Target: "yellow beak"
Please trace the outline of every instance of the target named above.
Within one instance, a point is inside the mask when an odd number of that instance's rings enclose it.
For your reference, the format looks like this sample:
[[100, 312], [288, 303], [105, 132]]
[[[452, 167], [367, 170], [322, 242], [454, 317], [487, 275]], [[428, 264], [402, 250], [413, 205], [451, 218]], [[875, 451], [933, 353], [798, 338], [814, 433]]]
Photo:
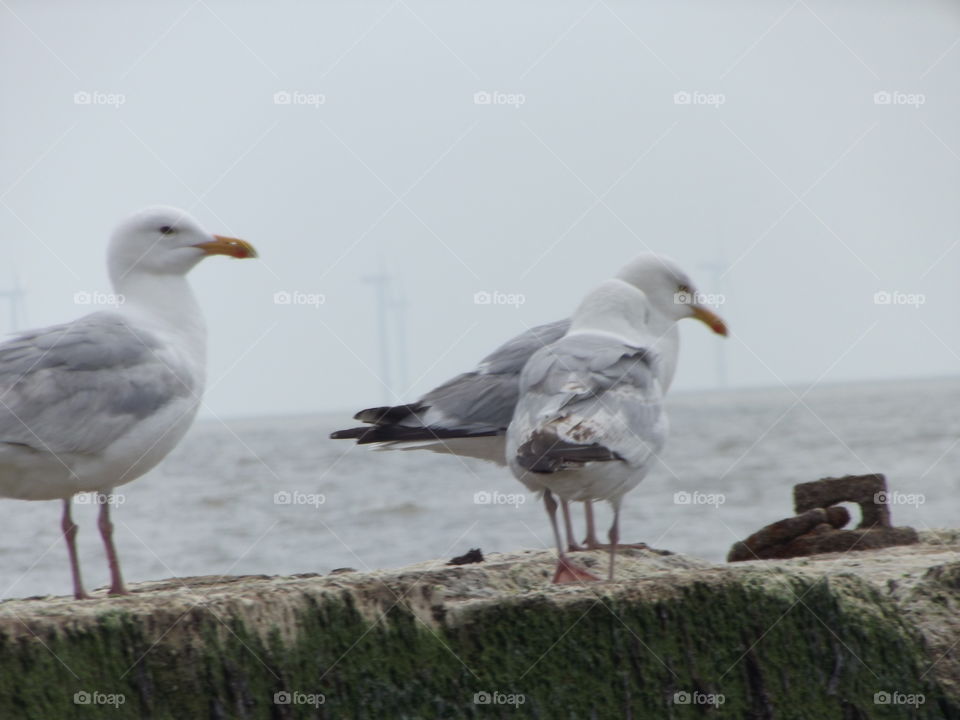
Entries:
[[728, 336], [728, 329], [724, 321], [718, 315], [711, 311], [700, 306], [693, 307], [693, 317], [698, 320], [704, 323], [709, 327], [717, 334], [724, 336]]
[[197, 244], [193, 246], [202, 250], [209, 255], [213, 255], [220, 254], [242, 259], [247, 258], [256, 258], [258, 255], [254, 247], [249, 243], [243, 240], [218, 235], [214, 235], [214, 240]]

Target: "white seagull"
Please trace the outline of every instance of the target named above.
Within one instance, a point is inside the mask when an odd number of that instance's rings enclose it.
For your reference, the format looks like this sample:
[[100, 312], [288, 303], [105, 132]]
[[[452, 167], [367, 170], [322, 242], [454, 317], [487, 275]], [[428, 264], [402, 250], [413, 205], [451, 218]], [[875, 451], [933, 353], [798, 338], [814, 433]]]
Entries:
[[0, 497], [28, 500], [63, 499], [62, 531], [67, 544], [76, 599], [89, 598], [83, 587], [76, 548], [77, 527], [70, 516], [73, 494], [96, 491], [100, 506], [98, 523], [111, 573], [110, 595], [127, 594], [112, 536], [109, 506], [113, 489], [139, 477], [158, 464], [178, 443], [194, 420], [205, 386], [206, 330], [201, 311], [185, 276], [204, 257], [220, 254], [240, 258], [257, 257], [254, 248], [242, 240], [209, 234], [181, 210], [156, 206], [126, 218], [112, 234], [107, 255], [109, 276], [118, 302], [116, 309], [99, 311], [61, 325], [25, 332], [0, 345]]
[[554, 583], [599, 579], [568, 562], [557, 526], [555, 495], [566, 502], [608, 500], [613, 508], [613, 522], [609, 530], [610, 552], [609, 577], [612, 581], [619, 534], [619, 515], [622, 497], [639, 484], [652, 467], [667, 438], [668, 425], [663, 406], [662, 357], [650, 325], [656, 307], [667, 310], [672, 321], [698, 316], [693, 307], [673, 299], [686, 288], [666, 285], [647, 294], [620, 279], [607, 280], [585, 298], [573, 316], [569, 331], [563, 338], [533, 354], [521, 373], [519, 392], [520, 397], [506, 436], [506, 456], [513, 474], [531, 490], [542, 493], [550, 517], [559, 554]]
[[[369, 408], [358, 412], [353, 418], [369, 424], [332, 433], [333, 439], [355, 439], [358, 444], [375, 444], [384, 449], [421, 449], [481, 459], [506, 466], [504, 438], [519, 397], [519, 380], [522, 369], [536, 351], [562, 338], [570, 328], [570, 319], [564, 319], [532, 328], [511, 339], [483, 358], [475, 370], [458, 375], [429, 392], [416, 402], [405, 405]], [[659, 300], [650, 307], [648, 327], [661, 360], [658, 366], [658, 375], [663, 393], [669, 389], [674, 377], [678, 360], [679, 344], [675, 304], [685, 304], [690, 315], [702, 321], [718, 334], [727, 335], [727, 329], [722, 320], [701, 302], [701, 296], [690, 279], [673, 260], [661, 255], [645, 252], [623, 266], [615, 277]], [[586, 501], [587, 536], [584, 544], [591, 550], [603, 547], [597, 538], [591, 503]], [[581, 549], [574, 536], [567, 504], [564, 500], [562, 506], [569, 550]]]

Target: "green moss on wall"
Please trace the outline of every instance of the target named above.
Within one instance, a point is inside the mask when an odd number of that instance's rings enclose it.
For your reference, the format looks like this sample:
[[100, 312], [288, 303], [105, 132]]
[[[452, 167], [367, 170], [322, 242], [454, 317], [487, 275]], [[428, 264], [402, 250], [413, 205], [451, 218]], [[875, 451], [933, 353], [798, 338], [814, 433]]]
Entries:
[[[703, 718], [931, 718], [960, 718], [957, 702], [934, 682], [924, 641], [895, 605], [872, 585], [852, 576], [811, 577], [758, 569], [736, 576], [693, 578], [661, 593], [652, 580], [634, 587], [601, 585], [560, 596], [543, 593], [506, 593], [494, 599], [474, 601], [426, 620], [387, 593], [380, 622], [366, 620], [349, 591], [303, 594], [289, 627], [251, 628], [238, 616], [200, 605], [171, 624], [170, 632], [144, 625], [143, 615], [116, 609], [99, 615], [94, 624], [65, 625], [38, 638], [0, 636], [0, 718], [47, 719], [140, 717], [158, 720], [193, 718], [305, 719], [310, 718]], [[74, 703], [74, 692], [122, 693], [122, 707]], [[876, 692], [924, 693], [921, 706], [875, 704]], [[523, 694], [519, 706], [475, 704], [475, 693]], [[324, 695], [324, 704], [275, 704], [274, 695], [283, 692]], [[724, 696], [723, 705], [677, 704], [683, 693]]]

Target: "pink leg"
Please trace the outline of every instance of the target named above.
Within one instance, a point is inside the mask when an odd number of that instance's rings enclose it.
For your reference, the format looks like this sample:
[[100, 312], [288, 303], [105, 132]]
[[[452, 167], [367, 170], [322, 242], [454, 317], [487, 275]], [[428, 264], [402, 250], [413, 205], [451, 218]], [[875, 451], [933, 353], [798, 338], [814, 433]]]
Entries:
[[119, 559], [113, 541], [113, 526], [110, 520], [108, 498], [112, 493], [112, 489], [107, 493], [98, 493], [98, 499], [100, 503], [100, 510], [98, 520], [98, 524], [107, 555], [111, 577], [111, 585], [108, 595], [127, 595], [131, 594], [125, 587], [121, 573]]
[[[597, 537], [592, 505], [589, 501], [585, 503], [586, 509], [587, 536], [584, 542], [586, 548], [590, 550], [605, 549], [610, 549], [610, 545], [601, 543]], [[619, 546], [634, 549], [649, 550], [649, 546], [644, 543], [635, 543]]]
[[567, 550], [571, 552], [581, 551], [585, 549], [575, 541], [575, 537], [572, 522], [568, 501], [561, 499], [560, 504], [563, 516], [567, 541]]
[[614, 568], [617, 545], [619, 541], [619, 522], [620, 502], [618, 498], [613, 504], [614, 517], [608, 534], [610, 545], [610, 559], [608, 580], [613, 582], [614, 576]]
[[558, 562], [553, 581], [556, 584], [600, 580], [596, 576], [571, 564], [564, 553], [556, 516], [557, 504], [550, 491], [544, 491], [544, 499], [547, 511], [551, 521], [558, 552]]
[[72, 520], [71, 513], [72, 497], [63, 499], [63, 512], [61, 524], [62, 532], [67, 544], [69, 560], [71, 568], [74, 597], [78, 599], [89, 599], [90, 597], [85, 591], [83, 587], [80, 568], [76, 546], [77, 525]]
[[593, 505], [591, 501], [585, 501], [585, 511], [587, 531], [587, 536], [584, 541], [587, 548], [592, 550], [601, 548], [602, 546], [597, 537], [593, 509]]

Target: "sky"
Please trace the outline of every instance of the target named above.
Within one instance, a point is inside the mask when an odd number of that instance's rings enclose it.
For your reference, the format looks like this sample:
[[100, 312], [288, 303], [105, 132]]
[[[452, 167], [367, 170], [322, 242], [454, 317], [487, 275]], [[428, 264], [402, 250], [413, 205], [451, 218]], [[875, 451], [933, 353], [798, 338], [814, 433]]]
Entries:
[[[0, 6], [0, 249], [0, 290], [21, 282], [26, 291], [20, 328], [56, 323], [89, 312], [109, 290], [103, 255], [110, 230], [125, 214], [155, 203], [183, 207], [212, 232], [246, 238], [261, 251], [258, 262], [210, 258], [191, 274], [211, 331], [209, 382], [203, 415], [222, 417], [349, 411], [388, 401], [410, 400], [464, 369], [516, 332], [568, 315], [585, 293], [641, 251], [672, 255], [716, 301], [732, 332], [725, 342], [697, 323], [685, 323], [676, 390], [811, 384], [955, 374], [960, 365], [960, 233], [960, 6], [952, 2], [515, 2], [388, 1], [232, 3], [209, 0], [143, 3], [5, 0]], [[0, 330], [11, 330], [5, 304], [0, 300]]]

